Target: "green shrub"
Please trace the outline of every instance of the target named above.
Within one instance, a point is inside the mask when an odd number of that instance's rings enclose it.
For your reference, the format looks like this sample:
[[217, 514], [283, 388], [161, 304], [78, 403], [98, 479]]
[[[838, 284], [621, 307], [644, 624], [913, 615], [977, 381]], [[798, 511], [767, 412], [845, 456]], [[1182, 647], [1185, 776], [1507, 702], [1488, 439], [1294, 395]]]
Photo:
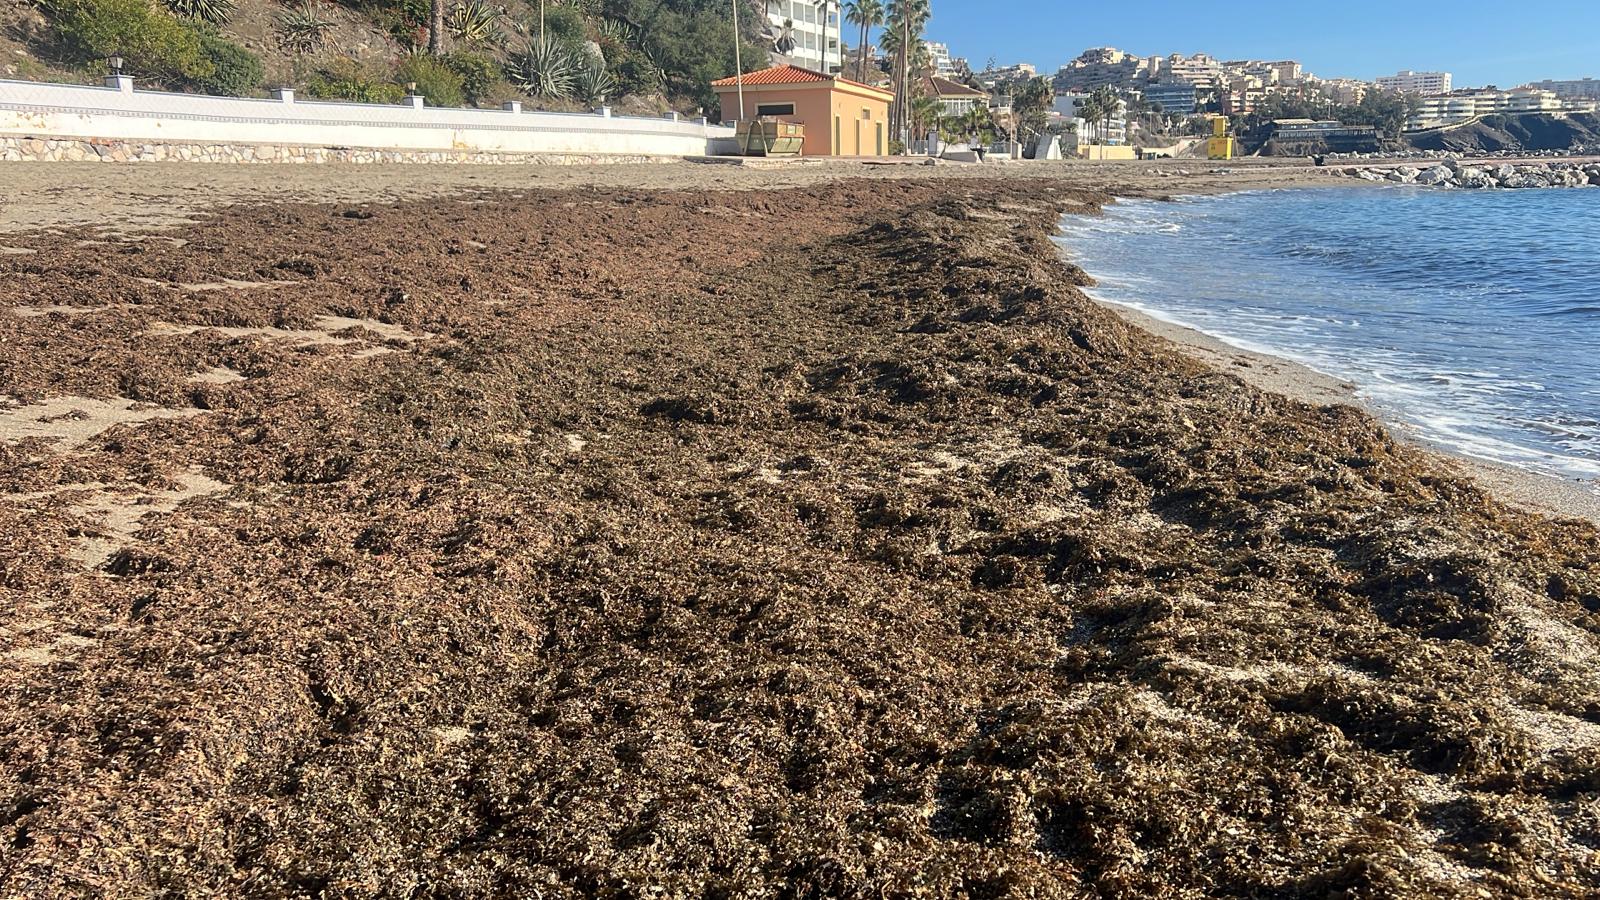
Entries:
[[51, 19], [56, 36], [68, 53], [86, 62], [115, 55], [122, 56], [127, 72], [170, 82], [206, 78], [213, 73], [212, 63], [202, 54], [200, 34], [192, 27], [155, 8], [149, 0], [51, 0], [44, 8]]
[[664, 76], [660, 69], [644, 52], [636, 50], [628, 50], [623, 52], [610, 69], [616, 82], [616, 91], [618, 95], [649, 95], [658, 93], [662, 89]]
[[205, 93], [227, 96], [246, 96], [261, 86], [265, 76], [264, 64], [257, 55], [219, 35], [204, 33], [201, 37], [201, 53], [214, 69], [210, 75], [195, 79], [195, 86]]
[[387, 104], [399, 103], [405, 96], [404, 88], [349, 59], [340, 59], [328, 67], [316, 72], [306, 81], [306, 94], [312, 98], [346, 100], [357, 102]]
[[503, 81], [501, 67], [494, 59], [482, 54], [466, 52], [454, 52], [446, 55], [443, 59], [445, 65], [461, 79], [463, 92], [469, 101], [476, 104], [490, 96]]
[[399, 84], [415, 83], [417, 93], [421, 95], [429, 106], [458, 107], [464, 104], [464, 78], [455, 72], [443, 61], [435, 57], [423, 55], [414, 55], [407, 58], [398, 69], [395, 79]]
[[[562, 4], [551, 4], [546, 7], [544, 24], [548, 38], [566, 43], [581, 42], [587, 39], [586, 23], [582, 12], [574, 6]], [[534, 18], [528, 31], [536, 40], [538, 36], [538, 19]]]

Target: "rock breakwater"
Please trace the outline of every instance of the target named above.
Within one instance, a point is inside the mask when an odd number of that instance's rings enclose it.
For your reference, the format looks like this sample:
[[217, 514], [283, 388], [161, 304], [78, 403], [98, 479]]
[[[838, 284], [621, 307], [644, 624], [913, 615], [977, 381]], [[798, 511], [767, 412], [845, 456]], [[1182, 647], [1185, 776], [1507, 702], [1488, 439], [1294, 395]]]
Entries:
[[1470, 165], [1456, 159], [1448, 159], [1436, 165], [1425, 167], [1402, 165], [1387, 167], [1346, 167], [1338, 171], [1342, 176], [1375, 182], [1472, 189], [1503, 188], [1511, 189], [1600, 186], [1600, 163], [1569, 163], [1559, 162], [1526, 164]]

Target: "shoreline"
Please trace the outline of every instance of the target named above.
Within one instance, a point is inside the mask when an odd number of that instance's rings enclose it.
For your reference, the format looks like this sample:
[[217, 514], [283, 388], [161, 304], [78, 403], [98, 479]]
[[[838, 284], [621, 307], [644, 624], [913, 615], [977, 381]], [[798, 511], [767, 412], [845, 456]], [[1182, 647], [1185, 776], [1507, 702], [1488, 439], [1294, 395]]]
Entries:
[[1451, 473], [1475, 482], [1496, 499], [1511, 506], [1531, 512], [1600, 522], [1600, 498], [1577, 484], [1505, 464], [1468, 456], [1419, 434], [1360, 396], [1358, 385], [1323, 373], [1288, 357], [1244, 349], [1198, 329], [1161, 318], [1128, 305], [1104, 299], [1084, 291], [1096, 304], [1113, 312], [1131, 324], [1175, 345], [1178, 351], [1213, 368], [1235, 376], [1255, 387], [1313, 405], [1343, 404], [1353, 406], [1378, 419], [1397, 440], [1427, 452], [1443, 462]]

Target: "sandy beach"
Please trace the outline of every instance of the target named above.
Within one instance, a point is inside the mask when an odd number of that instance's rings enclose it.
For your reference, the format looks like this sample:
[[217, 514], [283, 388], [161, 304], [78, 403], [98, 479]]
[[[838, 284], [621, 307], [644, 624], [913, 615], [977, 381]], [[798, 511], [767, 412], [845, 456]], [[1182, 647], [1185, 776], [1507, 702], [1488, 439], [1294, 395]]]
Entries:
[[1600, 883], [1600, 543], [1593, 520], [1545, 516], [1531, 496], [1392, 434], [1337, 382], [1097, 303], [1051, 239], [1063, 215], [1094, 215], [1114, 198], [1346, 182], [1308, 168], [1181, 163], [971, 168], [832, 163], [767, 169], [694, 164], [582, 169], [7, 166], [0, 176], [0, 710], [0, 895], [589, 896], [1593, 896]]
[[[1147, 332], [1175, 343], [1183, 352], [1221, 371], [1231, 373], [1259, 388], [1313, 404], [1352, 404], [1382, 419], [1382, 413], [1360, 399], [1356, 386], [1285, 358], [1243, 349], [1200, 331], [1152, 316], [1123, 304], [1103, 303], [1103, 305]], [[1501, 500], [1539, 513], [1600, 521], [1600, 498], [1590, 486], [1568, 482], [1498, 463], [1459, 455], [1432, 443], [1423, 436], [1391, 423], [1394, 435], [1445, 456], [1446, 464], [1458, 468], [1461, 475], [1480, 483]]]

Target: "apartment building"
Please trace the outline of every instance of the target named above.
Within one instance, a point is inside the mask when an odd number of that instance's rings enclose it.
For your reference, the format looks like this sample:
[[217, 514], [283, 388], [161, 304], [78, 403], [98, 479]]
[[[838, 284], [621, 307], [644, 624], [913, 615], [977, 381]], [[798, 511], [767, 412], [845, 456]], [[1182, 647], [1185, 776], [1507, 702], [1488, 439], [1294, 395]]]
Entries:
[[1519, 88], [1511, 91], [1461, 91], [1439, 96], [1431, 96], [1422, 99], [1417, 113], [1408, 120], [1407, 127], [1414, 130], [1458, 123], [1483, 115], [1540, 113], [1556, 115], [1577, 112], [1594, 112], [1600, 101], [1577, 97], [1561, 97], [1552, 91], [1530, 88]]
[[1563, 99], [1579, 99], [1600, 100], [1600, 79], [1586, 78], [1572, 80], [1548, 80], [1532, 83], [1525, 86], [1532, 89], [1548, 91]]
[[1195, 114], [1198, 108], [1196, 87], [1186, 82], [1175, 83], [1157, 83], [1148, 85], [1142, 90], [1143, 97], [1147, 102], [1160, 107], [1164, 114], [1171, 116], [1187, 116]]
[[792, 48], [784, 56], [795, 65], [816, 71], [835, 73], [841, 71], [840, 46], [840, 22], [837, 4], [826, 3], [827, 12], [824, 18], [823, 7], [813, 0], [770, 0], [767, 5], [768, 32], [792, 42]]
[[1066, 120], [1073, 120], [1076, 124], [1077, 141], [1080, 146], [1089, 144], [1091, 140], [1115, 146], [1125, 144], [1127, 139], [1126, 103], [1118, 101], [1117, 111], [1108, 122], [1098, 119], [1092, 122], [1081, 118], [1080, 111], [1090, 95], [1076, 92], [1056, 96], [1052, 110]]
[[1395, 75], [1376, 78], [1376, 86], [1382, 90], [1416, 94], [1427, 96], [1447, 94], [1452, 90], [1452, 74], [1447, 72], [1417, 72], [1409, 70], [1402, 70]]
[[1079, 92], [1086, 93], [1105, 86], [1121, 89], [1131, 87], [1148, 69], [1147, 60], [1111, 47], [1090, 48], [1059, 69], [1054, 79], [1054, 87], [1059, 92]]
[[1360, 80], [1339, 78], [1335, 79], [1317, 80], [1314, 84], [1329, 100], [1340, 105], [1359, 105], [1368, 91], [1372, 89], [1372, 84]]
[[1186, 57], [1179, 54], [1170, 54], [1161, 65], [1163, 77], [1168, 81], [1186, 81], [1198, 87], [1208, 89], [1217, 86], [1223, 75], [1223, 66], [1216, 58], [1204, 53], [1197, 53]]
[[1020, 81], [1026, 81], [1037, 77], [1037, 70], [1035, 66], [1029, 63], [1019, 63], [1014, 65], [989, 69], [978, 73], [973, 77], [986, 88], [992, 89], [996, 87]]
[[951, 55], [948, 44], [940, 42], [927, 42], [925, 43], [932, 65], [934, 74], [940, 77], [947, 78], [954, 76], [957, 70], [954, 59]]

